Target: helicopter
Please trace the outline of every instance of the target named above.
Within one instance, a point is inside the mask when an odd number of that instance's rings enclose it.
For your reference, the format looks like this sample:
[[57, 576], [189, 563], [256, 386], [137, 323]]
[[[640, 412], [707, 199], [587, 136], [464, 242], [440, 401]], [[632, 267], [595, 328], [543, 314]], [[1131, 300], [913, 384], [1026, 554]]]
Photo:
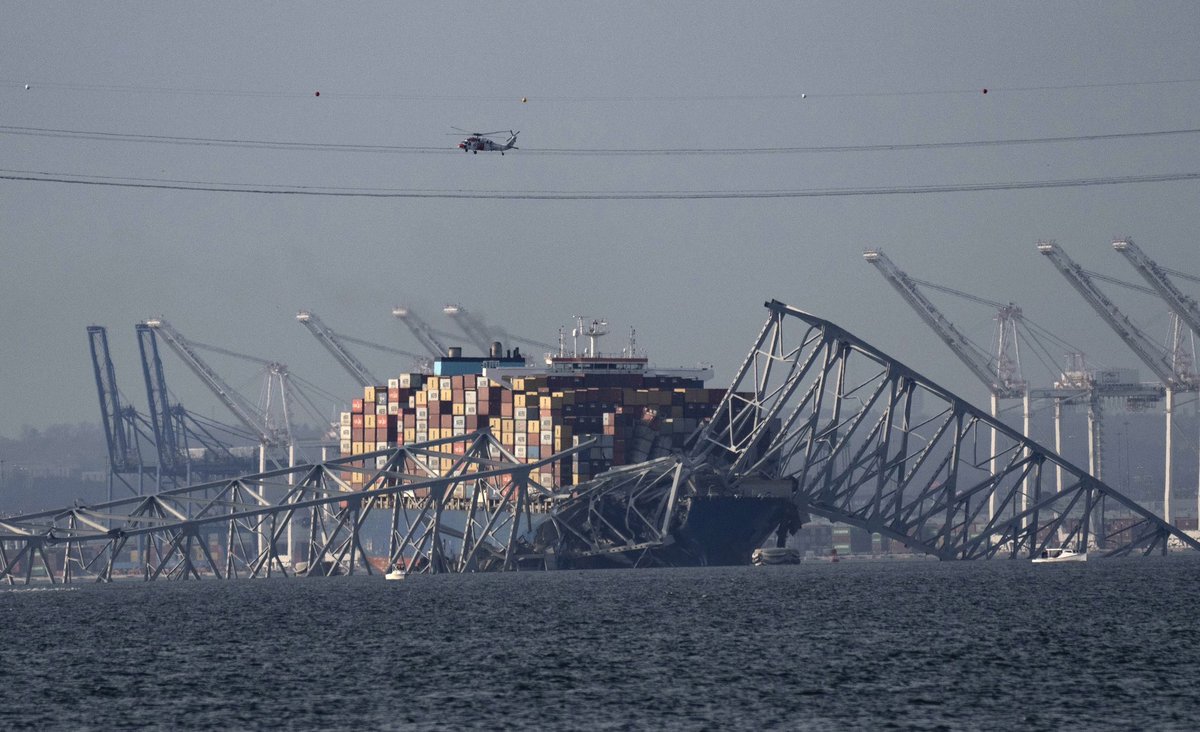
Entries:
[[459, 132], [466, 133], [469, 137], [459, 142], [458, 147], [465, 152], [469, 151], [476, 154], [480, 151], [498, 151], [503, 155], [505, 150], [516, 149], [515, 142], [519, 131], [515, 132], [508, 130], [509, 138], [505, 143], [499, 144], [485, 136], [499, 134], [506, 131], [480, 132], [471, 132], [455, 127], [451, 127]]

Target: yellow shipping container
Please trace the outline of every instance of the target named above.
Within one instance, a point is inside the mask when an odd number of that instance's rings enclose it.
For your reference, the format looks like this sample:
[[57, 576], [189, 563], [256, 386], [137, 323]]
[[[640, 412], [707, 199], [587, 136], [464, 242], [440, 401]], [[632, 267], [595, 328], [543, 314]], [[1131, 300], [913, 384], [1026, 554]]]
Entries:
[[411, 443], [415, 441], [415, 432], [416, 432], [414, 428], [405, 428], [403, 432], [403, 439], [405, 444]]
[[374, 404], [376, 399], [376, 388], [373, 386], [365, 386], [363, 391], [364, 397], [364, 403]]
[[548, 396], [540, 396], [539, 399], [539, 408], [542, 410], [551, 410], [553, 405], [552, 397]]
[[441, 432], [440, 428], [433, 427], [435, 428], [429, 428], [428, 433], [428, 440], [433, 441], [441, 439]]
[[502, 419], [498, 417], [489, 417], [488, 420], [489, 429], [496, 434], [503, 432]]
[[507, 433], [512, 433], [516, 432], [515, 427], [515, 420], [510, 418], [502, 419], [502, 432]]
[[376, 425], [376, 414], [364, 414], [364, 428], [369, 429], [375, 429]]
[[513, 397], [513, 403], [514, 409], [526, 407], [526, 395], [523, 393], [515, 393]]
[[539, 420], [528, 420], [526, 423], [526, 431], [530, 434], [537, 434], [541, 430], [541, 426]]
[[465, 415], [465, 404], [460, 402], [456, 402], [452, 404], [452, 416], [459, 417]]
[[512, 380], [512, 389], [515, 391], [519, 391], [523, 392], [525, 389], [525, 377], [514, 377]]
[[416, 406], [421, 407], [426, 407], [428, 403], [427, 395], [427, 391], [420, 391], [415, 394], [415, 400]]
[[351, 443], [351, 455], [359, 455], [363, 453], [363, 442], [356, 441]]

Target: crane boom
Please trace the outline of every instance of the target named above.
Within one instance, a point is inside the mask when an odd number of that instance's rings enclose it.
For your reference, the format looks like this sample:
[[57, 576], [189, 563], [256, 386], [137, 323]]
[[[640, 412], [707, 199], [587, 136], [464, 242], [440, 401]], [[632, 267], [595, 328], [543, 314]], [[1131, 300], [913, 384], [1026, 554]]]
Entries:
[[1161, 267], [1129, 239], [1113, 241], [1112, 247], [1127, 259], [1155, 291], [1195, 334], [1200, 334], [1200, 307], [1195, 300], [1180, 291], [1168, 277], [1165, 269]]
[[914, 280], [896, 266], [881, 250], [873, 249], [864, 252], [864, 259], [877, 267], [886, 280], [894, 287], [929, 327], [933, 329], [954, 353], [989, 390], [998, 398], [1019, 398], [1024, 396], [1026, 384], [1018, 376], [1001, 375], [1000, 370], [993, 366], [993, 359], [977, 347], [948, 320], [919, 290]]
[[1180, 379], [1165, 354], [1143, 333], [1132, 322], [1095, 284], [1083, 268], [1075, 262], [1053, 241], [1039, 241], [1036, 246], [1038, 251], [1049, 259], [1060, 272], [1149, 369], [1168, 387], [1179, 385]]
[[309, 330], [334, 357], [345, 370], [363, 386], [373, 386], [382, 383], [347, 349], [338, 335], [324, 324], [317, 315], [309, 311], [302, 310], [296, 316], [297, 320]]
[[456, 304], [451, 304], [442, 309], [444, 313], [453, 318], [459, 327], [471, 342], [484, 354], [489, 353], [492, 339], [482, 321], [471, 313], [465, 308]]
[[158, 332], [172, 349], [238, 420], [255, 434], [262, 444], [277, 445], [286, 444], [286, 439], [268, 425], [264, 415], [235, 390], [223, 381], [215, 371], [197, 354], [189, 341], [163, 318], [152, 318], [143, 323]]
[[445, 356], [448, 350], [446, 346], [438, 339], [436, 333], [432, 327], [409, 308], [402, 306], [395, 306], [392, 311], [393, 316], [400, 320], [406, 325], [421, 344], [434, 358]]

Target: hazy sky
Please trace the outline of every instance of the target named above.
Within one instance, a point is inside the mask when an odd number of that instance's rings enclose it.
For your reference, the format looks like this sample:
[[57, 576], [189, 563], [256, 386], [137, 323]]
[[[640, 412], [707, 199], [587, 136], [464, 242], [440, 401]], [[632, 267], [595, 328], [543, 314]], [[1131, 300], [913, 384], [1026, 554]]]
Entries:
[[[556, 3], [4, 3], [0, 30], [0, 169], [125, 182], [134, 178], [263, 186], [500, 192], [782, 191], [1087, 179], [1200, 172], [1200, 134], [936, 149], [708, 154], [717, 149], [842, 147], [1135, 133], [1200, 128], [1200, 5], [1193, 2]], [[861, 257], [864, 247], [880, 247], [914, 276], [1023, 306], [1027, 316], [1082, 346], [1099, 365], [1138, 366], [1033, 244], [1051, 237], [1086, 267], [1134, 281], [1136, 275], [1109, 243], [1126, 234], [1163, 265], [1200, 275], [1200, 181], [951, 193], [681, 200], [457, 200], [218, 193], [0, 180], [0, 434], [99, 417], [84, 327], [106, 324], [124, 395], [144, 406], [133, 323], [160, 314], [193, 340], [286, 362], [294, 373], [349, 398], [358, 388], [294, 318], [303, 307], [344, 333], [417, 351], [417, 344], [389, 314], [401, 302], [449, 330], [440, 306], [455, 300], [512, 332], [550, 342], [575, 313], [608, 318], [615, 332], [606, 345], [616, 350], [630, 325], [659, 365], [715, 364], [714, 386], [727, 384], [766, 316], [762, 302], [774, 298], [831, 319], [981, 405], [986, 392]], [[520, 130], [520, 151], [502, 156], [457, 153], [451, 127]], [[167, 355], [167, 378], [179, 400], [195, 411], [229, 420], [181, 362]], [[1167, 334], [1166, 309], [1144, 295], [1108, 286], [1104, 289], [1158, 340]], [[983, 345], [991, 339], [991, 312], [982, 306], [932, 293], [953, 321]], [[213, 354], [209, 363], [252, 398], [258, 394], [255, 365]], [[307, 149], [181, 144], [184, 138], [314, 143]], [[381, 377], [409, 369], [409, 362], [363, 348], [357, 354]], [[85, 138], [16, 134], [15, 128], [102, 133]], [[598, 150], [672, 150], [697, 154], [596, 154]], [[175, 138], [161, 142], [94, 139], [114, 134]], [[331, 147], [353, 144], [393, 147], [364, 153]], [[406, 151], [396, 147], [446, 147], [447, 153]], [[1200, 284], [1178, 282], [1199, 298]], [[1026, 363], [1035, 381], [1046, 371]]]

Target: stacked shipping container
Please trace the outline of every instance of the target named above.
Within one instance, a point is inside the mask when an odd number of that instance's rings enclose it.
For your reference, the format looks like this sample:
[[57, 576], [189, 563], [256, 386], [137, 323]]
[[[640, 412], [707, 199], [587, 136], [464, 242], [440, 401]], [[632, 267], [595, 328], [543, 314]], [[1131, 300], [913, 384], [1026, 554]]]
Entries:
[[[595, 437], [596, 444], [567, 458], [558, 460], [532, 473], [531, 478], [546, 486], [566, 486], [583, 482], [614, 466], [639, 462], [681, 445], [702, 421], [712, 415], [725, 390], [703, 388], [701, 379], [639, 374], [555, 374], [514, 376], [505, 385], [478, 374], [436, 375], [409, 373], [390, 380], [387, 386], [365, 387], [362, 399], [353, 399], [350, 411], [341, 414], [340, 454], [357, 455], [396, 446], [465, 435], [485, 426], [516, 459], [531, 464]], [[444, 446], [446, 455], [436, 467], [447, 471], [464, 448], [462, 442]], [[349, 472], [351, 484], [362, 484], [365, 478], [362, 472]]]

